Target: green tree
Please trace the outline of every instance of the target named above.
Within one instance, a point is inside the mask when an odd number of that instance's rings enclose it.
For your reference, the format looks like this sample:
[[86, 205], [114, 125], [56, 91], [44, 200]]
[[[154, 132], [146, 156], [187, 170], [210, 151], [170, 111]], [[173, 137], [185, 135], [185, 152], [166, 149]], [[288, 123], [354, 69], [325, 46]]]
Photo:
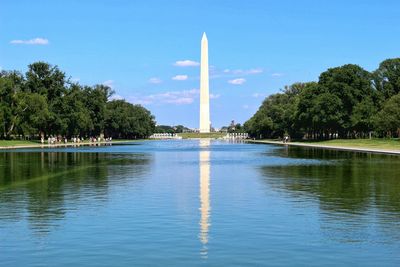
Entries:
[[29, 65], [26, 75], [26, 82], [25, 91], [31, 93], [36, 93], [46, 97], [49, 111], [49, 115], [47, 119], [46, 128], [42, 130], [49, 134], [55, 134], [65, 132], [67, 125], [60, 116], [63, 112], [63, 96], [67, 93], [67, 88], [65, 75], [57, 66], [53, 66], [45, 62], [40, 61]]
[[366, 97], [374, 97], [375, 93], [371, 85], [372, 77], [370, 73], [357, 65], [348, 64], [343, 66], [329, 69], [321, 74], [318, 83], [323, 89], [325, 91], [337, 96], [342, 101], [343, 121], [341, 127], [344, 130], [339, 133], [341, 137], [347, 137], [352, 128], [351, 117], [353, 112], [353, 108]]
[[16, 71], [7, 72], [3, 70], [0, 74], [0, 116], [1, 130], [1, 134], [3, 138], [10, 138], [11, 135], [16, 127], [16, 124], [20, 115], [17, 114], [18, 103], [19, 99], [16, 95], [23, 91], [25, 81], [23, 75]]
[[244, 130], [248, 132], [251, 136], [259, 138], [261, 136], [264, 138], [272, 138], [283, 137], [284, 134], [296, 135], [295, 123], [296, 109], [298, 104], [300, 92], [304, 89], [305, 85], [306, 84], [296, 83], [285, 88], [282, 93], [275, 94], [271, 95], [264, 100], [261, 106], [254, 116], [244, 124]]
[[339, 97], [328, 92], [324, 92], [313, 99], [311, 111], [313, 129], [315, 135], [316, 133], [319, 139], [325, 138], [326, 139], [331, 138], [331, 135], [336, 133], [340, 128], [342, 124], [343, 112], [342, 114], [343, 105], [341, 100]]
[[16, 95], [16, 97], [18, 100], [14, 113], [17, 127], [17, 132], [25, 136], [30, 136], [41, 133], [46, 126], [46, 120], [48, 119], [49, 113], [47, 104], [45, 96], [35, 93], [21, 92]]
[[396, 94], [400, 93], [400, 58], [395, 58], [393, 59], [388, 59], [381, 62], [378, 69], [374, 73], [374, 84], [376, 88], [381, 94], [383, 100], [388, 99]]
[[88, 111], [92, 125], [89, 135], [100, 136], [98, 135], [104, 134], [105, 123], [106, 109], [107, 102], [109, 97], [111, 97], [114, 92], [110, 87], [103, 85], [96, 85], [92, 87], [85, 86], [83, 90], [83, 95], [84, 103]]
[[164, 125], [157, 125], [155, 128], [155, 133], [175, 133], [176, 131], [172, 126]]
[[89, 134], [94, 129], [93, 124], [91, 118], [89, 114], [90, 112], [85, 105], [84, 100], [84, 93], [81, 88], [78, 84], [73, 84], [68, 92], [63, 99], [65, 104], [63, 111], [63, 116], [67, 126], [65, 133], [68, 136], [84, 136]]
[[107, 103], [107, 109], [105, 123], [105, 134], [114, 138], [145, 138], [149, 136], [153, 133], [155, 129], [155, 125], [154, 118], [148, 110], [139, 105], [134, 105], [129, 103], [124, 100], [114, 100]]
[[314, 122], [313, 117], [315, 97], [321, 93], [321, 90], [317, 83], [311, 82], [306, 84], [299, 94], [299, 99], [296, 108], [296, 112], [294, 122], [295, 120], [295, 127], [297, 131], [303, 135], [307, 135], [309, 138], [314, 136], [315, 131], [316, 133], [316, 128], [313, 122]]
[[4, 71], [0, 72], [0, 138], [11, 138], [16, 134], [25, 136], [40, 135], [64, 135], [68, 137], [80, 135], [100, 136], [107, 130], [113, 137], [136, 138], [148, 137], [154, 131], [155, 125], [154, 118], [149, 111], [140, 106], [127, 103], [123, 101], [107, 101], [114, 92], [111, 88], [103, 85], [87, 86], [81, 86], [66, 79], [65, 74], [57, 67], [44, 62], [36, 62], [28, 66], [25, 76], [15, 71], [8, 72]]
[[51, 102], [58, 98], [62, 97], [66, 90], [66, 84], [65, 73], [59, 70], [58, 66], [53, 66], [45, 62], [38, 61], [32, 64], [28, 65], [28, 70], [26, 74], [26, 88], [29, 92], [38, 94], [45, 95], [49, 102]]
[[377, 112], [377, 108], [375, 104], [371, 98], [370, 97], [366, 97], [354, 107], [353, 112], [350, 119], [352, 124], [352, 128], [358, 133], [362, 135], [363, 137], [374, 129], [374, 122], [373, 117]]
[[379, 131], [385, 135], [390, 137], [395, 136], [400, 136], [400, 94], [398, 94], [393, 96], [384, 104], [383, 109], [376, 114], [374, 118], [375, 125], [378, 131]]

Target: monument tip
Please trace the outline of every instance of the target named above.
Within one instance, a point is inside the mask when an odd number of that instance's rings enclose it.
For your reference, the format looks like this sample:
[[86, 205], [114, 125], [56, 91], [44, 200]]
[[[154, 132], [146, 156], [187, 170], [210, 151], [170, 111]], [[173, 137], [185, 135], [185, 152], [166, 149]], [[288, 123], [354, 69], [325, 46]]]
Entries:
[[203, 34], [202, 39], [205, 39], [203, 38], [207, 39], [206, 33], [204, 31]]

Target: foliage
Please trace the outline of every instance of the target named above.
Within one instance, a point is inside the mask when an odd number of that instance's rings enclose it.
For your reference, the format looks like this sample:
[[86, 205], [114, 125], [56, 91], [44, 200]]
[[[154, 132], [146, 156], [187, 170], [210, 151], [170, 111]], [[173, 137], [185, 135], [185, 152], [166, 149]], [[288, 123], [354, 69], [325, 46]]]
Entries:
[[296, 89], [304, 86], [296, 83], [294, 86], [289, 87], [282, 93], [275, 94], [271, 95], [264, 100], [261, 106], [254, 116], [244, 124], [244, 129], [252, 136], [259, 138], [263, 138], [270, 137], [275, 138], [289, 133], [294, 134], [294, 127], [296, 111], [295, 108], [298, 101], [298, 93]]
[[349, 138], [370, 136], [371, 131], [376, 130], [375, 135], [399, 136], [400, 123], [397, 117], [400, 112], [400, 103], [396, 97], [400, 92], [400, 58], [384, 60], [375, 72], [371, 73], [356, 65], [351, 64], [329, 69], [320, 75], [318, 82], [298, 83], [288, 86], [280, 93], [271, 95], [265, 99], [259, 109], [244, 125], [251, 136], [258, 138], [275, 138], [282, 137], [286, 134], [299, 138], [314, 139]]
[[400, 93], [400, 58], [396, 58], [392, 59], [388, 59], [380, 63], [379, 68], [373, 73], [374, 77], [374, 83], [375, 87], [381, 94], [383, 100], [386, 100], [395, 95]]
[[63, 72], [57, 67], [44, 62], [36, 62], [28, 66], [28, 70], [25, 75], [15, 71], [0, 71], [0, 138], [9, 139], [17, 135], [28, 137], [35, 136], [53, 136], [60, 135], [68, 137], [77, 136], [87, 137], [92, 136], [99, 136], [105, 133], [112, 137], [135, 138], [143, 138], [151, 135], [154, 130], [154, 117], [143, 107], [131, 104], [121, 100], [115, 101], [108, 101], [114, 91], [109, 87], [104, 85], [82, 86], [77, 83], [71, 83]]
[[133, 105], [128, 103], [124, 100], [114, 100], [107, 103], [107, 108], [105, 124], [106, 124], [106, 134], [115, 138], [122, 138], [126, 139], [139, 138], [145, 138], [149, 136], [154, 132], [155, 128], [155, 122], [153, 117], [148, 110], [139, 105]]
[[171, 133], [169, 134], [175, 133], [175, 129], [171, 126], [165, 125], [157, 125], [155, 128], [155, 132], [158, 133]]
[[176, 133], [180, 133], [189, 132], [192, 130], [182, 125], [171, 126], [165, 125], [157, 125], [154, 132], [159, 133], [169, 133], [171, 134]]
[[400, 132], [400, 93], [390, 98], [384, 105], [383, 109], [376, 114], [375, 118], [375, 123], [378, 131], [379, 131], [390, 137], [395, 136], [399, 136]]

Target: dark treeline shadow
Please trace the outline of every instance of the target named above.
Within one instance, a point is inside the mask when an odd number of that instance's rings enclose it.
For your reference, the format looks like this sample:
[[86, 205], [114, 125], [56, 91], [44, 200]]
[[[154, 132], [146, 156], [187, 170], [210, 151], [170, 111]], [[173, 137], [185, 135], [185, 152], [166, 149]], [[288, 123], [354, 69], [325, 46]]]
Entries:
[[380, 159], [385, 160], [389, 158], [395, 160], [400, 158], [396, 155], [389, 155], [360, 152], [347, 151], [331, 149], [319, 148], [308, 147], [288, 146], [275, 145], [277, 146], [270, 145], [268, 150], [262, 153], [265, 156], [270, 156], [286, 158], [296, 159], [300, 159], [327, 160], [346, 160], [350, 158], [354, 158], [358, 160], [367, 159], [379, 160]]
[[24, 153], [12, 152], [2, 152], [0, 156], [0, 221], [18, 221], [25, 218], [30, 222], [30, 226], [37, 232], [49, 232], [52, 226], [56, 225], [57, 220], [63, 219], [67, 210], [74, 210], [84, 200], [95, 197], [97, 201], [106, 201], [110, 186], [131, 183], [140, 183], [148, 169], [151, 159], [150, 155], [140, 154], [85, 153], [45, 152]]
[[278, 165], [270, 165], [261, 167], [264, 182], [271, 188], [287, 195], [294, 201], [307, 205], [307, 203], [317, 202], [320, 210], [321, 220], [327, 226], [338, 227], [347, 232], [355, 230], [354, 226], [367, 229], [371, 216], [382, 226], [380, 230], [390, 232], [391, 237], [399, 239], [400, 222], [400, 164], [399, 157], [375, 154], [346, 152], [331, 150], [292, 147], [277, 149], [267, 153], [277, 156], [285, 157], [291, 160]]

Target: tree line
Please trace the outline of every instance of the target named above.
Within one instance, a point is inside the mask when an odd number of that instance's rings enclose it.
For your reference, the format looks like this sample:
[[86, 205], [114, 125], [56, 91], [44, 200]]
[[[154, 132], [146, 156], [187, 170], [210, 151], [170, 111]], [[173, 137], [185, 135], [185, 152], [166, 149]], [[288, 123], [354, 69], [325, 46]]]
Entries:
[[103, 136], [118, 138], [145, 138], [152, 134], [155, 128], [154, 116], [146, 109], [139, 105], [134, 105], [123, 100], [109, 100], [114, 92], [110, 87], [103, 85], [86, 86], [72, 81], [57, 67], [44, 62], [36, 62], [29, 65], [25, 75], [17, 71], [0, 71], [0, 139], [11, 139], [16, 137], [35, 138], [61, 135], [67, 137], [78, 136], [82, 137]]
[[289, 135], [294, 138], [317, 139], [346, 138], [387, 137], [400, 137], [400, 57], [381, 62], [377, 70], [369, 72], [357, 65], [349, 64], [329, 69], [321, 74], [317, 82], [297, 83], [285, 87], [280, 93], [272, 94], [265, 99], [258, 110], [244, 125], [245, 129], [254, 138], [277, 138]]
[[155, 132], [156, 133], [166, 133], [173, 134], [178, 133], [189, 132], [192, 130], [182, 125], [171, 126], [167, 125], [156, 125]]

